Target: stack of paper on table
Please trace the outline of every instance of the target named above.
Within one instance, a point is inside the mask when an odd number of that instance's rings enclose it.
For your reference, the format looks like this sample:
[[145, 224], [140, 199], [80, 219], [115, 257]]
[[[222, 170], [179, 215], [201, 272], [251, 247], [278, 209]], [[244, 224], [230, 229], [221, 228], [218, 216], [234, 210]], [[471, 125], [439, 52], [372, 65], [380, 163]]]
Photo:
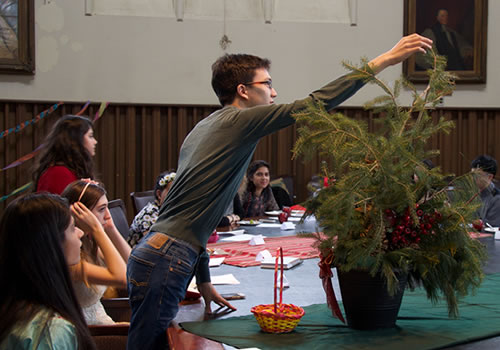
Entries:
[[237, 230], [227, 231], [221, 232], [217, 231], [217, 234], [221, 236], [224, 235], [231, 236], [235, 236], [244, 234], [245, 230], [243, 229], [239, 229], [241, 230]]
[[[239, 235], [223, 238], [218, 241], [222, 242], [235, 242], [250, 241], [256, 235], [246, 234], [242, 234], [240, 235]], [[264, 238], [265, 238], [265, 236], [261, 236]]]
[[[235, 278], [233, 274], [227, 274], [223, 275], [218, 275], [216, 276], [212, 275], [211, 278], [211, 283], [214, 285], [227, 285], [240, 284], [240, 282]], [[193, 277], [188, 287], [188, 290], [195, 291], [199, 291], [197, 290], [196, 281], [196, 277]]]
[[[283, 257], [283, 268], [285, 269], [289, 269], [301, 263], [302, 263], [302, 259], [301, 259], [297, 257]], [[276, 258], [272, 257], [271, 259], [268, 258], [261, 261], [261, 268], [267, 268], [274, 269], [275, 267], [275, 262]], [[280, 259], [278, 262], [278, 268], [279, 268], [281, 261]]]
[[209, 267], [216, 267], [220, 266], [223, 262], [225, 258], [226, 257], [217, 257], [219, 258], [210, 257], [209, 263]]

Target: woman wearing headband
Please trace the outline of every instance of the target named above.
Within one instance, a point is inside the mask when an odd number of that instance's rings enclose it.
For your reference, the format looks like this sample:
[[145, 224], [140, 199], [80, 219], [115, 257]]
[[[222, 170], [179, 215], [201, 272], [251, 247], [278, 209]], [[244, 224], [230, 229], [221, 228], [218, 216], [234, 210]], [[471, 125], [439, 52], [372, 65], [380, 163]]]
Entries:
[[94, 345], [73, 289], [68, 267], [79, 263], [82, 231], [75, 227], [67, 202], [58, 196], [49, 194], [31, 194], [14, 200], [5, 210], [0, 223], [0, 279], [2, 283], [0, 290], [0, 349], [96, 349]]
[[36, 192], [45, 192], [61, 194], [67, 185], [80, 178], [94, 178], [93, 160], [92, 159], [95, 154], [95, 149], [97, 142], [94, 136], [93, 125], [91, 121], [85, 117], [73, 115], [65, 115], [55, 123], [45, 140], [44, 145], [38, 158], [33, 173], [33, 179], [35, 184]]
[[67, 186], [61, 195], [69, 200], [76, 225], [84, 231], [86, 235], [82, 238], [81, 263], [71, 269], [72, 276], [75, 290], [86, 320], [88, 324], [114, 324], [113, 320], [106, 314], [100, 300], [105, 291], [107, 286], [126, 288], [126, 263], [131, 249], [116, 228], [112, 220], [107, 206], [108, 202], [104, 188], [95, 181], [85, 179], [76, 181]]
[[130, 232], [127, 241], [132, 248], [135, 247], [144, 236], [149, 232], [150, 228], [157, 220], [160, 207], [166, 197], [171, 186], [175, 178], [176, 174], [175, 172], [162, 172], [156, 179], [154, 190], [155, 200], [154, 202], [149, 202], [135, 217], [130, 227]]

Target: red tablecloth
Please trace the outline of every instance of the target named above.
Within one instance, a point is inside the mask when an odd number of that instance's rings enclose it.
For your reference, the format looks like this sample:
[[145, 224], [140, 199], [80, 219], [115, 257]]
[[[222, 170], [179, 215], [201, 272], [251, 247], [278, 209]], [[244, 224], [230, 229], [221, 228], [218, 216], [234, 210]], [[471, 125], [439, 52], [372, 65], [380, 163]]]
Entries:
[[[276, 249], [282, 246], [284, 256], [298, 257], [304, 259], [315, 258], [319, 256], [319, 251], [312, 245], [317, 241], [315, 238], [292, 236], [277, 237], [265, 238], [265, 245], [250, 246], [248, 241], [242, 242], [235, 242], [213, 243], [206, 245], [210, 249], [222, 249], [229, 255], [211, 255], [215, 257], [220, 256], [225, 256], [224, 263], [230, 265], [241, 267], [254, 266], [259, 266], [261, 262], [255, 261], [257, 254], [263, 250], [268, 250], [274, 257], [276, 254]], [[475, 239], [492, 236], [490, 234], [470, 232], [471, 237]]]
[[208, 249], [222, 249], [230, 255], [212, 255], [215, 256], [225, 256], [224, 264], [242, 267], [253, 266], [259, 266], [261, 262], [255, 261], [257, 254], [263, 250], [268, 250], [274, 257], [276, 254], [276, 248], [283, 247], [283, 256], [290, 256], [297, 257], [304, 259], [314, 258], [319, 256], [318, 250], [311, 245], [317, 241], [315, 238], [292, 236], [285, 236], [281, 237], [277, 237], [265, 238], [265, 245], [250, 246], [248, 241], [244, 242], [235, 242], [215, 243], [206, 245]]

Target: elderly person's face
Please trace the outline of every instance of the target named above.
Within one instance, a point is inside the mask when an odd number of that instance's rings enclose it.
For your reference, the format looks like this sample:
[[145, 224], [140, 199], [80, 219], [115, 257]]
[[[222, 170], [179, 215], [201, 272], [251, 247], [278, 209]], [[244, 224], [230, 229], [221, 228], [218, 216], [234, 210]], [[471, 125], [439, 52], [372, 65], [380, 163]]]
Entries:
[[437, 17], [437, 21], [441, 24], [443, 25], [447, 25], [448, 23], [448, 12], [445, 10], [440, 10], [438, 13]]

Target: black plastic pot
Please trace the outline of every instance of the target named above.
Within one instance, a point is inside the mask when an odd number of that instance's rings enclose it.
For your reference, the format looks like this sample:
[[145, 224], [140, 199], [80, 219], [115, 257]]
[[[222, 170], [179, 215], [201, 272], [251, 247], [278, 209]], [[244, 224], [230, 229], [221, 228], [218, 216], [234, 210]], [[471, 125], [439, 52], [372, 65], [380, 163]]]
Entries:
[[338, 271], [339, 282], [348, 326], [355, 329], [365, 330], [383, 328], [391, 328], [395, 327], [397, 318], [408, 276], [407, 274], [396, 273], [399, 283], [399, 290], [392, 298], [388, 293], [385, 279], [379, 274], [373, 277], [366, 271], [352, 270], [348, 272]]

